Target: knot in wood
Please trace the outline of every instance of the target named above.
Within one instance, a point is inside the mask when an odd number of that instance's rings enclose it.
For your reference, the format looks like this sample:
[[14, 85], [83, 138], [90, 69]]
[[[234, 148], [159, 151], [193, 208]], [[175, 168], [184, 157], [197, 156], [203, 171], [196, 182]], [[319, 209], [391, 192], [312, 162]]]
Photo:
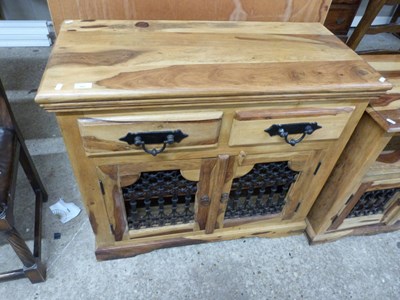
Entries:
[[208, 206], [210, 203], [210, 199], [207, 195], [203, 195], [205, 196], [202, 196], [200, 200], [200, 204], [203, 206]]
[[221, 197], [221, 203], [223, 203], [223, 204], [228, 202], [229, 198], [229, 194], [227, 193], [223, 193]]
[[147, 22], [140, 21], [142, 22], [137, 22], [135, 25], [136, 27], [145, 28], [149, 27], [149, 23]]

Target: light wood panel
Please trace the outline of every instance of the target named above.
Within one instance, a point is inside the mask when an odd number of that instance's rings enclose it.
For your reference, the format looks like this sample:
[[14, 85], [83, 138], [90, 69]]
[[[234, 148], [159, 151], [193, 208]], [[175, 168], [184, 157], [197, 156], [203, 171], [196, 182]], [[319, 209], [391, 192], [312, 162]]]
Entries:
[[389, 90], [387, 94], [400, 94], [400, 54], [389, 54], [387, 55], [362, 55], [361, 57], [366, 61], [373, 67], [378, 71], [388, 80], [393, 84], [393, 89]]
[[[143, 115], [136, 115], [102, 116], [87, 118], [80, 118], [78, 122], [83, 143], [85, 150], [88, 154], [101, 153], [105, 154], [122, 151], [144, 152], [141, 148], [134, 145], [131, 145], [119, 139], [124, 137], [129, 133], [136, 133], [180, 130], [188, 136], [181, 141], [167, 146], [169, 151], [174, 149], [183, 147], [190, 148], [198, 146], [213, 145], [217, 143], [222, 119], [222, 112], [217, 112], [197, 113], [186, 113]], [[150, 148], [159, 146], [161, 145], [150, 145]]]
[[[311, 134], [306, 136], [303, 142], [335, 139], [339, 138], [355, 107], [333, 107], [329, 109], [329, 107], [298, 107], [295, 109], [283, 106], [279, 109], [275, 110], [241, 111], [237, 112], [232, 127], [229, 143], [230, 146], [263, 144], [267, 145], [274, 144], [286, 144], [285, 140], [278, 136], [271, 137], [264, 130], [275, 124], [289, 124], [307, 122], [316, 122], [322, 127]], [[292, 138], [293, 134], [288, 137]], [[300, 135], [293, 135], [298, 137]]]
[[135, 247], [132, 247], [132, 241], [124, 241], [102, 246], [96, 248], [96, 258], [99, 260], [104, 260], [121, 258], [134, 256], [139, 254], [148, 252], [156, 249], [205, 243], [210, 242], [223, 241], [241, 238], [258, 236], [259, 237], [281, 237], [289, 235], [300, 234], [304, 231], [306, 225], [304, 221], [300, 222], [271, 222], [267, 221], [255, 222], [246, 226], [229, 227], [229, 230], [221, 229], [217, 229], [212, 233], [208, 235], [205, 231], [187, 232], [178, 233], [161, 236], [144, 237], [134, 241]]
[[54, 48], [36, 99], [42, 106], [56, 109], [55, 105], [62, 104], [62, 109], [75, 109], [83, 104], [93, 107], [115, 107], [117, 100], [120, 105], [133, 100], [135, 105], [153, 104], [157, 98], [163, 98], [161, 105], [171, 105], [179, 102], [195, 106], [205, 97], [219, 97], [218, 101], [211, 101], [210, 105], [220, 104], [227, 100], [224, 96], [280, 95], [280, 97], [302, 94], [365, 92], [390, 89], [391, 84], [379, 81], [380, 75], [320, 24], [316, 23], [204, 22], [151, 21], [147, 28], [137, 27], [135, 21], [111, 21], [83, 22], [77, 21], [64, 26]]
[[[368, 115], [364, 114], [352, 137], [338, 161], [334, 171], [330, 176], [308, 216], [308, 220], [316, 234], [323, 234], [329, 227], [340, 209], [344, 207], [345, 203], [352, 193], [356, 191], [361, 181], [363, 176], [374, 162], [376, 158], [390, 139], [380, 127], [376, 125], [374, 120]], [[353, 155], [360, 151], [365, 155]]]
[[227, 0], [104, 0], [100, 1], [86, 0], [47, 0], [57, 34], [63, 20], [74, 19], [103, 19], [128, 20], [132, 19], [141, 20], [196, 20], [233, 21], [265, 21], [318, 22], [323, 23], [332, 0]]

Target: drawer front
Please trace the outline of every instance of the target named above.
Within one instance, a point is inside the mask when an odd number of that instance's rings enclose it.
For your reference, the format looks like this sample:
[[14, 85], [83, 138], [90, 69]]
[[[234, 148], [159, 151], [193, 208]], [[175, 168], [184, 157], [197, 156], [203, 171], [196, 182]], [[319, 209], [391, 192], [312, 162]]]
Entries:
[[[237, 111], [234, 118], [229, 141], [230, 146], [260, 145], [277, 144], [287, 144], [284, 138], [277, 136], [270, 136], [265, 130], [274, 125], [309, 123], [316, 123], [323, 128], [315, 130], [312, 134], [305, 136], [301, 143], [305, 143], [323, 140], [331, 140], [338, 139], [355, 108], [356, 107], [350, 106], [344, 107], [331, 107], [319, 108], [315, 107], [283, 109]], [[289, 135], [288, 139], [296, 139], [300, 138], [302, 134]]]
[[[155, 132], [163, 137], [163, 133], [181, 131], [185, 137], [181, 140], [167, 145], [165, 151], [172, 151], [175, 149], [190, 149], [196, 147], [209, 147], [217, 144], [222, 120], [223, 112], [201, 112], [199, 113], [168, 113], [160, 115], [132, 115], [95, 117], [78, 119], [78, 123], [83, 144], [85, 150], [88, 155], [102, 154], [110, 154], [124, 152], [131, 152], [144, 153], [142, 146], [138, 146], [133, 144], [132, 136], [141, 135], [146, 143], [145, 136]], [[161, 142], [156, 144], [148, 142], [144, 145], [148, 149], [160, 149], [163, 143], [161, 138]], [[131, 138], [130, 144], [126, 140]]]

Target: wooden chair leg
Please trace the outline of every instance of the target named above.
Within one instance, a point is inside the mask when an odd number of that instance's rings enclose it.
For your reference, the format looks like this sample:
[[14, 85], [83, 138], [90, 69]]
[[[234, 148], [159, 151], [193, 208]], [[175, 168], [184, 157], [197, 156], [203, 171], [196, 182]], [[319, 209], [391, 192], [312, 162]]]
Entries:
[[6, 236], [7, 240], [23, 264], [23, 269], [6, 272], [0, 274], [0, 282], [18, 279], [26, 277], [33, 283], [39, 283], [45, 281], [46, 277], [46, 269], [44, 265], [41, 261], [41, 243], [42, 237], [41, 233], [42, 215], [42, 203], [47, 200], [48, 196], [46, 192], [31, 158], [28, 153], [26, 147], [23, 143], [18, 143], [16, 154], [19, 159], [15, 161], [14, 170], [16, 170], [18, 161], [20, 162], [29, 181], [35, 193], [35, 213], [34, 236], [34, 241], [33, 254], [24, 240], [14, 226], [13, 207], [16, 182], [16, 171], [13, 173], [12, 188], [9, 195], [10, 199], [9, 205], [6, 209], [0, 216], [0, 231]]
[[36, 258], [41, 259], [41, 251], [42, 231], [42, 205], [43, 201], [45, 201], [44, 197], [47, 197], [47, 194], [43, 195], [42, 191], [40, 191], [35, 193], [36, 198], [35, 209], [35, 215], [34, 236], [34, 243], [33, 254]]
[[35, 214], [34, 235], [34, 239], [33, 256], [40, 261], [41, 257], [41, 251], [42, 229], [42, 204], [48, 200], [48, 195], [39, 176], [35, 166], [29, 154], [24, 141], [19, 141], [20, 147], [20, 153], [19, 160], [30, 183], [35, 194]]
[[[46, 202], [48, 198], [48, 195], [40, 178], [31, 157], [28, 152], [28, 151], [24, 142], [19, 137], [20, 151], [19, 162], [20, 162], [29, 181], [35, 193], [35, 194], [39, 193], [41, 194], [41, 198], [43, 202]], [[35, 198], [38, 199], [38, 197]]]
[[15, 279], [23, 277], [22, 274], [28, 278], [32, 283], [37, 283], [45, 281], [46, 277], [46, 270], [45, 266], [41, 263], [40, 259], [34, 256], [27, 245], [24, 240], [19, 233], [14, 227], [9, 225], [7, 220], [5, 218], [0, 221], [3, 228], [8, 226], [8, 230], [3, 232], [6, 236], [9, 243], [21, 261], [23, 265], [23, 269], [0, 274], [0, 280], [3, 281]]
[[381, 10], [387, 1], [388, 0], [370, 0], [367, 6], [366, 11], [360, 22], [347, 42], [347, 45], [354, 50], [355, 50], [370, 27], [373, 22], [375, 18]]

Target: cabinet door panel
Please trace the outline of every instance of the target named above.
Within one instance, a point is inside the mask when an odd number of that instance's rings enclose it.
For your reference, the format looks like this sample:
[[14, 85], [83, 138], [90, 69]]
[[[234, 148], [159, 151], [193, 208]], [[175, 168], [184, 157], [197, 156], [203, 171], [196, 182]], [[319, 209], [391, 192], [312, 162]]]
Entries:
[[131, 238], [190, 231], [194, 230], [195, 197], [197, 190], [197, 181], [188, 180], [181, 174], [182, 170], [200, 169], [200, 160], [193, 161], [169, 162], [162, 165], [153, 163], [143, 164], [127, 164], [99, 166], [97, 170], [109, 219], [110, 226], [117, 241]]
[[208, 158], [200, 160], [176, 161], [171, 161], [137, 164], [127, 164], [99, 166], [97, 170], [107, 209], [110, 225], [116, 240], [148, 237], [160, 235], [168, 235], [182, 232], [203, 231], [207, 234], [213, 233], [214, 229], [221, 228], [220, 209], [222, 194], [230, 188], [229, 181], [226, 186], [227, 176], [232, 178], [235, 158], [227, 155], [220, 155], [214, 158]]
[[[302, 194], [304, 187], [300, 186], [304, 180], [303, 177], [309, 176], [309, 172], [306, 171], [311, 168], [307, 164], [312, 156], [311, 152], [306, 153], [282, 154], [275, 157], [257, 156], [247, 156], [236, 168], [236, 173], [232, 182], [225, 213], [225, 224], [234, 224], [238, 222], [231, 220], [236, 219], [246, 220], [253, 222], [265, 219], [276, 218], [277, 221], [282, 220], [285, 215], [285, 211], [288, 206], [296, 206], [300, 200], [298, 196]], [[241, 170], [246, 167], [249, 170], [245, 175]], [[293, 170], [290, 166], [294, 166]]]
[[[338, 216], [338, 219], [342, 221], [338, 227], [332, 226], [328, 230], [335, 230], [336, 228], [340, 230], [376, 224], [393, 224], [397, 222], [400, 209], [400, 189], [398, 185], [394, 187], [389, 185], [382, 185], [377, 189], [369, 183], [364, 183], [350, 200], [347, 205]], [[364, 186], [368, 186], [367, 190], [363, 189]]]

